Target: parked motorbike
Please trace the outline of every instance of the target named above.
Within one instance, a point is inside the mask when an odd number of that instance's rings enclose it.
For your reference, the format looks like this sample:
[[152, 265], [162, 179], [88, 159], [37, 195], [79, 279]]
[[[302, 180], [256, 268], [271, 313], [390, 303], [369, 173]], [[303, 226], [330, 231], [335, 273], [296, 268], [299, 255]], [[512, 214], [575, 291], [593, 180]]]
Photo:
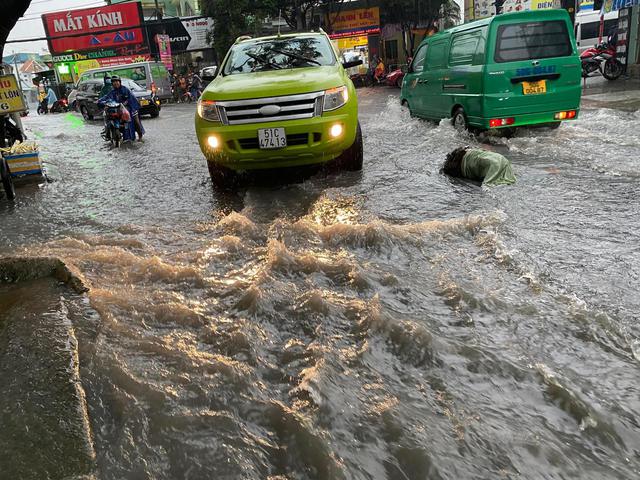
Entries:
[[43, 100], [38, 103], [37, 112], [37, 114], [40, 115], [47, 114], [48, 112], [48, 102], [47, 104], [46, 100]]
[[68, 103], [67, 99], [63, 97], [55, 102], [54, 103], [51, 107], [50, 110], [51, 113], [65, 113], [69, 111]]
[[624, 68], [622, 64], [616, 57], [616, 47], [611, 41], [606, 41], [584, 51], [580, 56], [582, 68], [582, 77], [584, 78], [601, 75], [608, 80], [616, 80], [622, 75]]
[[405, 73], [402, 69], [399, 68], [392, 71], [386, 75], [385, 79], [386, 85], [401, 88], [402, 83]]
[[104, 106], [105, 129], [102, 134], [102, 135], [105, 140], [110, 142], [113, 147], [119, 148], [122, 142], [126, 128], [131, 120], [131, 117], [127, 109], [120, 102], [109, 101]]

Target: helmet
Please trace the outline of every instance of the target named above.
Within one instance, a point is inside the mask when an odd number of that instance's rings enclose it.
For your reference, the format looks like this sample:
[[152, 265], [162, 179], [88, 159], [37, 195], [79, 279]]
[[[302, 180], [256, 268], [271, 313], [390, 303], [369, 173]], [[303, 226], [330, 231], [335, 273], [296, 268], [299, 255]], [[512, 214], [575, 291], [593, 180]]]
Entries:
[[111, 82], [117, 81], [121, 81], [121, 78], [117, 75], [113, 75], [111, 78]]

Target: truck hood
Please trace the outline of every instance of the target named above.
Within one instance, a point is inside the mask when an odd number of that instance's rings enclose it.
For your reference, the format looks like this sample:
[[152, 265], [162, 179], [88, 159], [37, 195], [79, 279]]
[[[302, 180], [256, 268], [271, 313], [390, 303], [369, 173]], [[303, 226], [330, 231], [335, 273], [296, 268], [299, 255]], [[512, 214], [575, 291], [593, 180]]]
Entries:
[[319, 67], [312, 67], [276, 70], [243, 74], [236, 74], [224, 76], [220, 75], [210, 83], [203, 95], [203, 99], [220, 101], [227, 100], [234, 100], [297, 94], [324, 90], [344, 85], [346, 80], [336, 66], [323, 66]]

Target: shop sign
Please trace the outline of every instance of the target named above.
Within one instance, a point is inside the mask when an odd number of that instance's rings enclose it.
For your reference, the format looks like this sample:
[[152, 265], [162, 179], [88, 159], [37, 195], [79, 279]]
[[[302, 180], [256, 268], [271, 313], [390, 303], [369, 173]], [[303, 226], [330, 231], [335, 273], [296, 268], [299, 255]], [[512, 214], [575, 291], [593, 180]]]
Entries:
[[372, 29], [378, 32], [380, 31], [380, 20], [379, 7], [372, 7], [345, 11], [337, 15], [333, 21], [332, 26], [334, 34], [339, 34], [345, 32], [367, 32]]
[[13, 75], [0, 75], [0, 114], [4, 114], [26, 110], [23, 98], [15, 76]]
[[118, 57], [94, 59], [76, 62], [77, 74], [80, 75], [86, 71], [97, 68], [107, 67], [151, 61], [151, 57], [148, 55], [142, 55]]
[[[206, 17], [187, 17], [176, 19], [166, 19], [161, 22], [148, 23], [146, 28], [149, 38], [154, 38], [158, 35], [168, 35], [170, 39], [170, 49], [173, 54], [180, 52], [202, 50], [211, 48], [211, 46], [207, 41], [207, 35], [212, 30], [213, 24], [213, 19]], [[157, 42], [151, 46], [153, 54], [159, 54]]]
[[368, 44], [368, 36], [360, 36], [341, 38], [337, 40], [338, 48], [340, 50], [348, 50], [363, 46], [365, 48]]
[[[139, 27], [143, 20], [140, 2], [135, 2], [112, 5], [106, 5], [101, 7], [57, 12], [42, 15], [42, 20], [47, 34], [50, 52], [55, 55], [70, 51], [83, 51], [134, 44], [144, 43], [143, 30]], [[68, 35], [87, 34], [78, 36], [70, 36]]]
[[104, 49], [88, 52], [76, 52], [59, 55], [53, 55], [51, 60], [55, 63], [80, 61], [93, 59], [142, 55], [148, 55], [149, 51], [147, 47], [143, 45], [131, 45], [109, 49]]

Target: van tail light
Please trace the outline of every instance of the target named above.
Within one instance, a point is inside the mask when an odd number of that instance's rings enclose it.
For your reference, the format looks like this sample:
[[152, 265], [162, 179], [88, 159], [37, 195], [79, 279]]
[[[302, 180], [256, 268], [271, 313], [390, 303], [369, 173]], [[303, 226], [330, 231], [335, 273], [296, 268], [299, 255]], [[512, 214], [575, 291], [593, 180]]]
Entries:
[[574, 110], [570, 110], [568, 111], [564, 111], [558, 112], [554, 115], [554, 119], [557, 120], [574, 119], [578, 113]]
[[516, 122], [514, 117], [507, 117], [509, 118], [504, 118], [490, 119], [489, 125], [491, 129], [492, 128], [499, 127], [512, 125]]
[[151, 90], [153, 94], [156, 94], [157, 89], [155, 81], [152, 81], [151, 86]]

